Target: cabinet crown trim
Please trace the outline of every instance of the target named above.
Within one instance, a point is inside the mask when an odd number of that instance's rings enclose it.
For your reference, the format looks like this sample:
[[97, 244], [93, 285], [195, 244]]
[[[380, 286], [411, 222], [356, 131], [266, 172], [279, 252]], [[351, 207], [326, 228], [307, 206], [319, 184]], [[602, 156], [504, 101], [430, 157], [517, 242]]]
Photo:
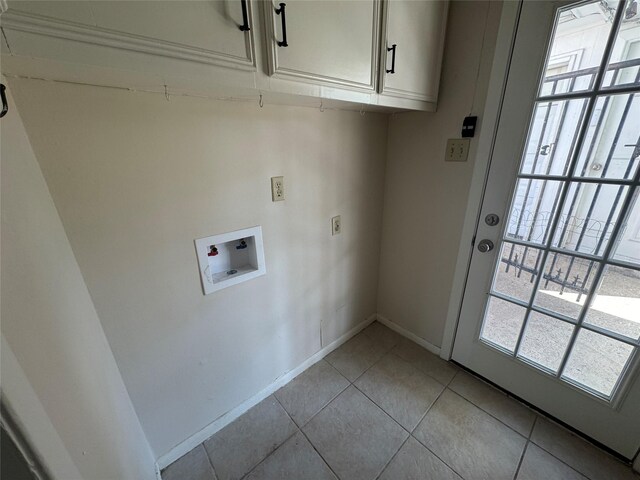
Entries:
[[255, 70], [255, 56], [252, 51], [251, 59], [223, 54], [192, 46], [155, 39], [151, 39], [143, 36], [109, 30], [100, 27], [74, 23], [39, 15], [32, 14], [9, 9], [2, 14], [2, 29], [12, 30], [65, 39], [78, 42], [127, 50], [143, 53], [168, 57], [207, 64], [246, 70]]

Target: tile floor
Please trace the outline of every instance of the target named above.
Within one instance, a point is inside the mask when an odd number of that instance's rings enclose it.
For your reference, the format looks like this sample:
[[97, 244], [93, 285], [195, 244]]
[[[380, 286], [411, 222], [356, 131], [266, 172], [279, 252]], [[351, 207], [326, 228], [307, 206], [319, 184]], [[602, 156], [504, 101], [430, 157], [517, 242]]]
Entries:
[[559, 427], [506, 395], [376, 322], [163, 471], [162, 480], [300, 479], [387, 480], [415, 479], [568, 480], [640, 480], [629, 468], [582, 439]]

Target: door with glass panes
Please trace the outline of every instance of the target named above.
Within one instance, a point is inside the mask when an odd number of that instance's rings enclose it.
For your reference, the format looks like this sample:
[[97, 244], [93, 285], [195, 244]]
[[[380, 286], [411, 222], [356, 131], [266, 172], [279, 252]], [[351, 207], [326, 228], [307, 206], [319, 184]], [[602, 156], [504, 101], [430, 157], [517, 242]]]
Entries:
[[630, 459], [640, 448], [640, 382], [637, 377], [640, 360], [640, 36], [640, 19], [636, 1], [599, 0], [576, 2], [526, 2], [522, 4], [458, 328], [454, 344], [453, 359]]

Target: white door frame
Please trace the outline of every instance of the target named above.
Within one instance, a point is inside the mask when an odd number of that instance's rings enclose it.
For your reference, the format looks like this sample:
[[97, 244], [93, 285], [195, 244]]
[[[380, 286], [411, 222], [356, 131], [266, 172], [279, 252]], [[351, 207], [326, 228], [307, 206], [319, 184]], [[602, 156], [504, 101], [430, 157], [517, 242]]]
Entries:
[[505, 1], [503, 5], [490, 76], [489, 85], [484, 110], [480, 120], [480, 132], [469, 194], [455, 268], [443, 338], [439, 356], [447, 361], [451, 358], [455, 336], [461, 311], [462, 303], [473, 250], [472, 242], [476, 232], [492, 155], [505, 90], [507, 78], [522, 2]]

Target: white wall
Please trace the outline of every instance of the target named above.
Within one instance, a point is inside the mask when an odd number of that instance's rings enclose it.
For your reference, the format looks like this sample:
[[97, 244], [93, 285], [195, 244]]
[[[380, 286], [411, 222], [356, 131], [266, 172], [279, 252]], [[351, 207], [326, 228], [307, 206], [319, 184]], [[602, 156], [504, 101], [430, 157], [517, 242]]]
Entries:
[[27, 137], [13, 98], [9, 95], [10, 113], [1, 120], [1, 236], [2, 354], [1, 365], [3, 401], [21, 424], [21, 428], [54, 477], [62, 479], [155, 479], [154, 459], [124, 385], [62, 225]]
[[450, 6], [438, 109], [436, 113], [407, 113], [394, 115], [389, 123], [388, 154], [386, 176], [378, 306], [379, 313], [435, 346], [441, 346], [449, 299], [474, 163], [474, 159], [482, 118], [472, 141], [467, 163], [444, 163], [444, 153], [447, 138], [459, 138], [464, 117], [470, 114], [478, 115], [483, 111], [489, 73], [502, 6], [499, 2], [455, 1]]
[[[16, 79], [12, 83], [33, 146], [134, 405], [157, 458], [275, 380], [376, 311], [379, 245], [387, 128], [387, 116], [291, 107], [202, 99], [129, 92], [121, 90]], [[256, 225], [263, 227], [267, 275], [207, 296], [202, 295], [193, 239]], [[271, 203], [270, 176], [284, 175], [286, 201]], [[330, 217], [342, 214], [343, 233], [331, 238]]]

